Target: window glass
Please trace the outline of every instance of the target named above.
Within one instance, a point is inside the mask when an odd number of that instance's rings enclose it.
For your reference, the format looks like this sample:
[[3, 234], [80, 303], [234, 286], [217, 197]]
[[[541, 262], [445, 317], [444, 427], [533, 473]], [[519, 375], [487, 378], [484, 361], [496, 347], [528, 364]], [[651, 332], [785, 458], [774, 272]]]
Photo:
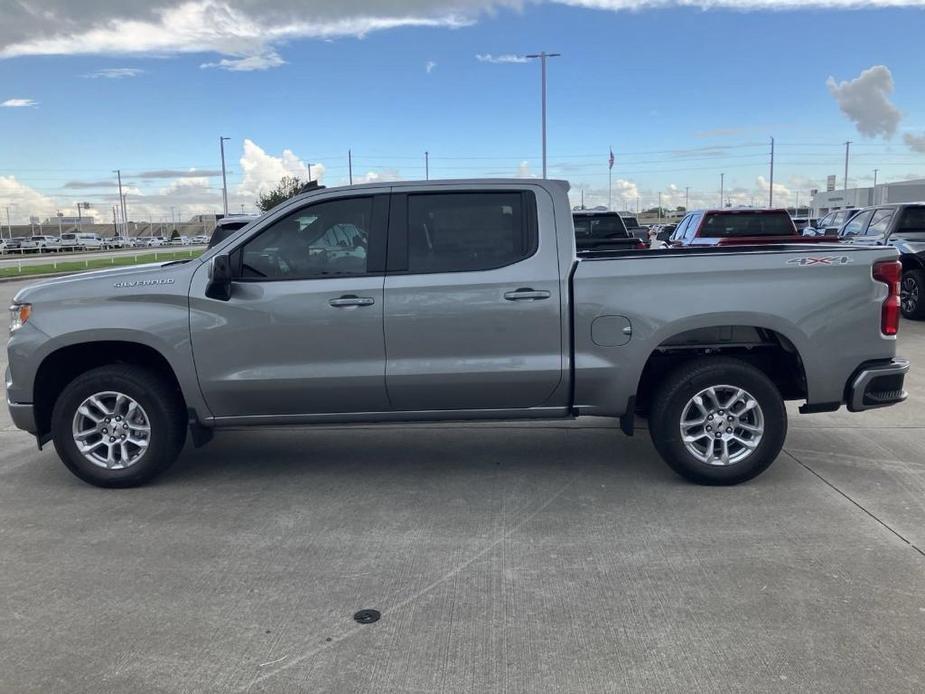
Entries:
[[574, 217], [574, 226], [576, 238], [581, 239], [591, 238], [591, 219], [586, 216]]
[[669, 237], [671, 241], [682, 239], [693, 216], [689, 215], [688, 214], [676, 228]]
[[854, 236], [862, 234], [868, 223], [871, 219], [874, 213], [873, 209], [859, 214], [852, 219], [844, 228], [841, 233], [842, 236]]
[[693, 215], [692, 214], [690, 221], [686, 230], [684, 238], [688, 240], [693, 239], [697, 232], [703, 218], [703, 213], [698, 213]]
[[700, 237], [711, 238], [721, 238], [743, 236], [793, 236], [795, 232], [794, 222], [786, 212], [759, 212], [730, 212], [712, 213], [707, 215], [700, 233]]
[[897, 232], [913, 233], [918, 232], [925, 232], [925, 207], [908, 207], [903, 211], [897, 228]]
[[880, 236], [886, 233], [895, 211], [894, 209], [882, 209], [876, 211], [866, 232], [866, 235], [873, 236]]
[[426, 194], [408, 195], [408, 267], [410, 273], [426, 273], [482, 270], [496, 268], [511, 264], [532, 255], [537, 245], [535, 224], [528, 223], [523, 204], [524, 198], [520, 192]]
[[242, 248], [241, 272], [242, 278], [291, 279], [303, 279], [361, 275], [367, 273], [367, 252], [372, 213], [372, 197], [364, 197], [320, 202], [292, 213], [271, 225]]
[[592, 238], [600, 239], [615, 238], [624, 238], [628, 237], [626, 230], [621, 218], [617, 215], [610, 215], [591, 218], [591, 234]]

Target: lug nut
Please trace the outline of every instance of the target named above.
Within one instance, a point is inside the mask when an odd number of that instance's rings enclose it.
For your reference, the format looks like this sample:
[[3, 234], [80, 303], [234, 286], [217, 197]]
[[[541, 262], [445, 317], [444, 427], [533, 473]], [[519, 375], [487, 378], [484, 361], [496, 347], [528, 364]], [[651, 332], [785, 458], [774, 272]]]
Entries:
[[725, 414], [724, 410], [719, 410], [719, 415], [723, 415]]
[[110, 437], [109, 440], [111, 442], [115, 442], [115, 437]]
[[734, 420], [733, 416], [731, 416], [731, 415], [727, 418], [729, 422], [735, 421]]
[[106, 427], [102, 428], [102, 433], [104, 434], [108, 433], [108, 431]]
[[706, 431], [712, 431], [712, 427], [708, 425], [707, 427], [706, 425]]
[[731, 428], [727, 428], [725, 432], [731, 434], [733, 431], [733, 429]]
[[716, 432], [715, 437], [718, 439], [722, 437], [722, 434], [720, 432]]
[[712, 413], [708, 415], [708, 420], [713, 420], [714, 416]]

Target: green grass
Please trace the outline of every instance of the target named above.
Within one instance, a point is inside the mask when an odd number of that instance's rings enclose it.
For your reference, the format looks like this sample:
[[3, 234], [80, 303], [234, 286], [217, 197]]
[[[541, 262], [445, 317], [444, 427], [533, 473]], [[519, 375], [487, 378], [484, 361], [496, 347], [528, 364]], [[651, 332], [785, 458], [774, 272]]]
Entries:
[[20, 264], [15, 263], [0, 265], [0, 278], [25, 277], [36, 275], [59, 273], [74, 273], [103, 268], [126, 266], [156, 262], [164, 262], [194, 258], [202, 253], [202, 249], [177, 251], [146, 251], [142, 253], [132, 254], [128, 253], [121, 255], [104, 258], [92, 258], [85, 260], [56, 260], [40, 264]]

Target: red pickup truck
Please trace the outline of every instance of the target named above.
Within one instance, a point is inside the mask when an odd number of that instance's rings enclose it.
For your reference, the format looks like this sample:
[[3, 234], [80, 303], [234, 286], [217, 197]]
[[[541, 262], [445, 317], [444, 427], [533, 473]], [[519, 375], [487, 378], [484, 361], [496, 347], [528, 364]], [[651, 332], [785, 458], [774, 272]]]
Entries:
[[832, 242], [824, 237], [814, 237], [804, 236], [798, 232], [788, 212], [783, 209], [711, 209], [690, 211], [678, 225], [668, 242], [671, 246], [712, 246], [751, 245], [775, 243], [809, 243]]

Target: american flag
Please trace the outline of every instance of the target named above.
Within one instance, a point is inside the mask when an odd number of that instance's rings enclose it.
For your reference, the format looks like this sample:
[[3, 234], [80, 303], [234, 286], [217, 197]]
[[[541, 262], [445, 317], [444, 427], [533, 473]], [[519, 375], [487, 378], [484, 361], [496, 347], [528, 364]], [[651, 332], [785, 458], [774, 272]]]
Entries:
[[613, 170], [612, 169], [614, 165], [615, 161], [615, 159], [614, 154], [612, 148], [610, 149], [609, 162], [609, 169]]

